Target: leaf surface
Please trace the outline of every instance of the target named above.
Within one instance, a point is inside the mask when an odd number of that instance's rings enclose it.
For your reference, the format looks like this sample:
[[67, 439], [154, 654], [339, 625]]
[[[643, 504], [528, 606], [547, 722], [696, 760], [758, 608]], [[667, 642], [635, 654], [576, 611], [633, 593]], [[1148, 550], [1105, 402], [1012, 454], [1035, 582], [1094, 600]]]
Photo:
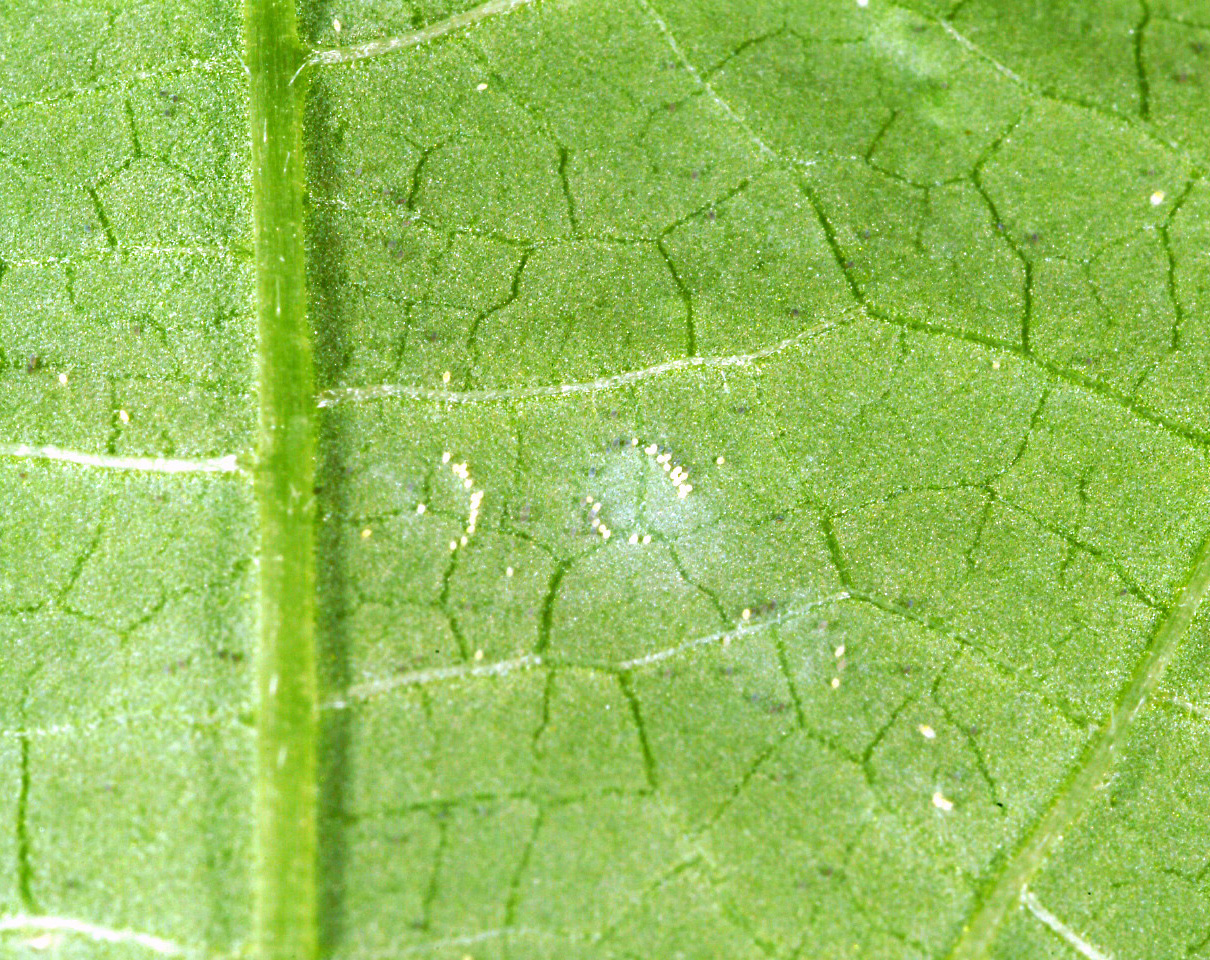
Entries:
[[[314, 957], [271, 904], [315, 905], [321, 956], [335, 958], [1061, 958], [1210, 956], [1210, 681], [1203, 597], [1210, 584], [1209, 280], [1210, 16], [1181, 0], [747, 3], [679, 0], [304, 4], [296, 83], [268, 91], [235, 3], [19, 0], [0, 13], [0, 824], [0, 956], [127, 957]], [[305, 279], [266, 260], [266, 236], [297, 221], [273, 206], [292, 188], [291, 117], [254, 152], [248, 122], [304, 97], [307, 336], [285, 346], [314, 352], [314, 401], [278, 431], [273, 397], [310, 396], [311, 369], [275, 361], [274, 281], [287, 308]], [[265, 855], [266, 796], [303, 813], [317, 792], [318, 878]], [[307, 767], [306, 714], [274, 728], [275, 678], [306, 677], [310, 608], [316, 609], [318, 772]]]

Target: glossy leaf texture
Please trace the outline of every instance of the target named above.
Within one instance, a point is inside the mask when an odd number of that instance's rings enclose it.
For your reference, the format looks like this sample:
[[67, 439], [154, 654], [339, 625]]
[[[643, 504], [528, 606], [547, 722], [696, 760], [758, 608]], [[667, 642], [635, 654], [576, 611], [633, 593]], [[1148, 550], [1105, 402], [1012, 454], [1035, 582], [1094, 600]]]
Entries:
[[[1199, 0], [810, 0], [493, 0], [481, 7], [438, 0], [310, 0], [300, 8], [304, 37], [319, 52], [297, 78], [306, 87], [307, 281], [315, 352], [317, 633], [320, 670], [319, 954], [329, 959], [552, 960], [1210, 957], [1210, 622], [1200, 606], [1210, 583], [1210, 99], [1210, 14]], [[0, 956], [252, 958], [257, 762], [258, 400], [252, 170], [241, 10], [233, 0], [18, 0], [0, 11]]]

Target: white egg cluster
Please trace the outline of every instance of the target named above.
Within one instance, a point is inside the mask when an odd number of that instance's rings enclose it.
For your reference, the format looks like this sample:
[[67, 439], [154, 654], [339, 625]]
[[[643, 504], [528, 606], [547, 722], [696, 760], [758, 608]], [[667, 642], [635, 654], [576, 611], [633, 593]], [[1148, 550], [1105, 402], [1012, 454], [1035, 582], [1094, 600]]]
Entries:
[[[442, 465], [448, 467], [453, 475], [459, 480], [463, 488], [469, 492], [469, 509], [467, 521], [463, 534], [457, 539], [450, 540], [449, 549], [454, 552], [461, 546], [465, 546], [476, 531], [478, 517], [480, 512], [484, 491], [475, 487], [466, 462], [452, 463], [452, 454], [447, 451], [442, 454]], [[416, 513], [421, 516], [427, 512], [427, 505], [422, 502], [417, 504]]]
[[592, 529], [601, 536], [603, 540], [608, 540], [612, 533], [609, 527], [600, 519], [599, 515], [602, 504], [591, 496], [585, 497], [585, 504], [589, 506], [589, 518]]
[[[694, 489], [690, 483], [687, 470], [678, 464], [674, 465], [672, 461], [672, 454], [666, 451], [662, 452], [657, 444], [653, 443], [643, 447], [643, 452], [662, 468], [677, 491], [678, 497], [684, 499]], [[641, 444], [638, 438], [633, 438], [631, 442], [632, 446], [637, 447]]]

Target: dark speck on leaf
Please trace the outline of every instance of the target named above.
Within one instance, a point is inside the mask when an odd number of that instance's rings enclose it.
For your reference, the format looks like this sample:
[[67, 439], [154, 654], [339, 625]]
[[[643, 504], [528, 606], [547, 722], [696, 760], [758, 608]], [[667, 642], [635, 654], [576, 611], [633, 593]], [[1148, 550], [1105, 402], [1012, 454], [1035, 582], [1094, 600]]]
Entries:
[[1206, 45], [1202, 42], [1198, 41], [1190, 42], [1190, 48], [1194, 53], [1199, 54], [1203, 53], [1206, 49]]
[[707, 219], [711, 221], [715, 220], [717, 215], [714, 210], [709, 210], [706, 215]]
[[1033, 232], [1026, 237], [1031, 244], [1036, 244], [1040, 241], [1040, 236], [1037, 232]]
[[732, 408], [734, 413], [741, 414], [745, 414], [748, 409], [746, 405], [738, 405]]
[[855, 265], [853, 261], [849, 260], [844, 263], [845, 269], [852, 269]]
[[35, 372], [40, 367], [41, 359], [37, 354], [32, 354], [27, 358], [26, 367], [26, 372], [31, 373]]
[[595, 467], [591, 467], [588, 471], [589, 478], [595, 478], [597, 474], [597, 470]]
[[871, 231], [867, 228], [862, 231], [862, 235], [863, 239], [869, 239], [871, 235]]
[[789, 312], [791, 317], [798, 317], [800, 314], [800, 310], [797, 308], [792, 308]]

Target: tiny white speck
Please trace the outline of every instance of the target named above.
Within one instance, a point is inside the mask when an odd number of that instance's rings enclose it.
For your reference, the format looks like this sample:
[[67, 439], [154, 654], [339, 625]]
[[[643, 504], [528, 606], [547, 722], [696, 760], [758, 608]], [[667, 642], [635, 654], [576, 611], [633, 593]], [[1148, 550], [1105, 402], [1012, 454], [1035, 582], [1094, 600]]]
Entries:
[[998, 360], [993, 360], [991, 365], [993, 370], [999, 370], [1001, 367], [1001, 362]]
[[920, 724], [917, 729], [923, 737], [930, 740], [936, 738], [936, 732], [930, 725], [924, 724]]
[[594, 503], [594, 498], [590, 495], [585, 497], [585, 501], [586, 505], [590, 505]]
[[611, 532], [608, 528], [602, 527], [600, 532], [603, 539], [607, 540], [611, 536]]
[[456, 551], [458, 547], [458, 542], [455, 540], [451, 540], [449, 543], [449, 549], [452, 551]]
[[277, 766], [280, 768], [284, 766], [286, 762], [288, 754], [288, 748], [284, 746], [279, 748], [277, 756]]
[[834, 656], [839, 659], [840, 657], [844, 656], [846, 649], [845, 645], [841, 644], [835, 648], [834, 652]]
[[464, 546], [468, 543], [468, 538], [465, 534], [460, 539], [460, 544]]
[[483, 660], [484, 656], [484, 651], [481, 649], [477, 649], [474, 654], [474, 658], [477, 662]]
[[644, 545], [650, 544], [651, 540], [652, 539], [650, 535], [644, 535], [641, 542]]
[[451, 375], [450, 371], [445, 371], [442, 376], [442, 383], [448, 384], [451, 379]]
[[469, 477], [463, 481], [464, 488], [469, 490], [473, 485], [473, 481]]
[[334, 31], [338, 34], [342, 31], [342, 27], [341, 23], [339, 19], [333, 19], [333, 27]]
[[637, 533], [632, 533], [628, 539], [628, 542], [632, 545], [636, 545], [639, 541], [639, 537]]
[[637, 438], [632, 438], [631, 445], [633, 447], [637, 447], [639, 444], [640, 440], [636, 437]]
[[724, 465], [726, 461], [724, 456], [721, 455], [717, 457], [715, 461], [716, 465], [720, 466]]
[[750, 620], [751, 616], [751, 610], [748, 608], [744, 608], [741, 614], [742, 620], [746, 621]]
[[858, 7], [864, 8], [868, 6], [869, 0], [856, 0]]
[[275, 673], [270, 679], [268, 687], [270, 696], [274, 696], [276, 693], [278, 685], [278, 677]]
[[364, 528], [361, 532], [361, 537], [366, 540], [372, 536], [372, 530], [369, 528]]
[[835, 677], [831, 679], [830, 685], [832, 689], [838, 689], [840, 685], [840, 677]]
[[422, 515], [426, 512], [427, 508], [425, 503], [418, 503], [416, 509], [416, 514]]
[[477, 92], [482, 92], [488, 90], [488, 85], [486, 82], [482, 82], [476, 86]]
[[938, 790], [932, 796], [932, 802], [934, 806], [943, 811], [948, 812], [952, 811], [954, 806], [953, 802], [947, 798]]
[[506, 576], [511, 578], [514, 574], [514, 569], [511, 565], [506, 568]]
[[130, 422], [130, 416], [128, 412], [124, 409], [120, 409], [118, 412], [118, 418], [121, 423], [126, 424]]
[[1164, 201], [1166, 196], [1164, 192], [1165, 191], [1157, 190], [1150, 195], [1150, 203], [1154, 206], [1160, 206]]
[[658, 450], [658, 446], [654, 443], [644, 448], [644, 451], [647, 455], [652, 456], [656, 455]]
[[451, 458], [451, 455], [448, 451], [443, 453], [442, 460], [442, 464], [448, 464]]
[[68, 375], [65, 373], [60, 373], [58, 376], [58, 382], [62, 385], [66, 385], [68, 381]]

